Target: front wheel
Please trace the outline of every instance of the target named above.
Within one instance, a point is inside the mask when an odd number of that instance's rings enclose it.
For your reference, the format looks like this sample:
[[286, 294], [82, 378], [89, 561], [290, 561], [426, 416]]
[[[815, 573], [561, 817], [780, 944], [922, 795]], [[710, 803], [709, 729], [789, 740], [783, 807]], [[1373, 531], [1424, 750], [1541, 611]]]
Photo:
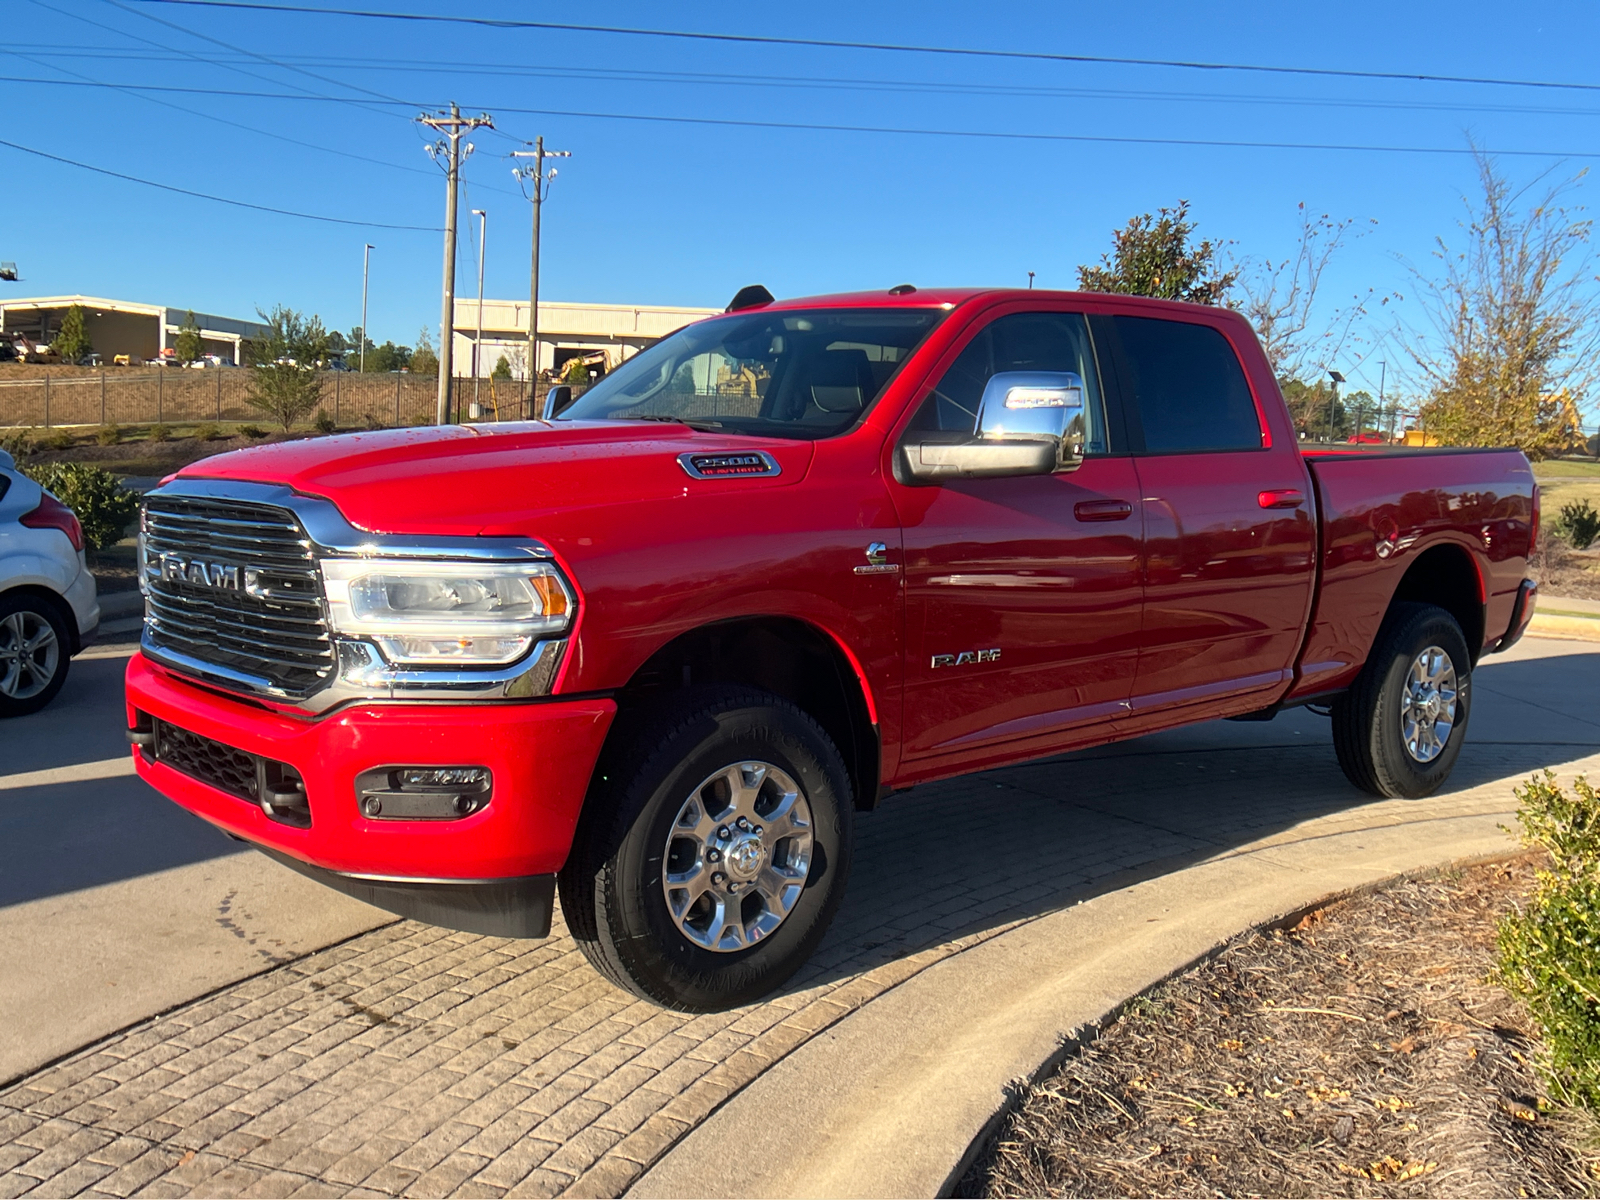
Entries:
[[1364, 670], [1353, 687], [1332, 706], [1334, 741], [1339, 764], [1352, 784], [1378, 797], [1417, 798], [1430, 795], [1443, 785], [1461, 751], [1470, 710], [1470, 655], [1459, 625], [1447, 611], [1431, 605], [1410, 603], [1397, 605], [1386, 620]]
[[842, 898], [850, 857], [852, 793], [842, 759], [826, 733], [807, 714], [776, 696], [746, 688], [716, 688], [678, 697], [670, 710], [620, 737], [601, 769], [568, 866], [560, 876], [561, 903], [569, 928], [590, 961], [612, 981], [646, 999], [686, 1011], [715, 1011], [754, 1001], [785, 982], [815, 950]]
[[53, 606], [33, 595], [0, 597], [0, 718], [25, 715], [42, 709], [60, 690], [67, 676], [70, 660], [67, 628]]

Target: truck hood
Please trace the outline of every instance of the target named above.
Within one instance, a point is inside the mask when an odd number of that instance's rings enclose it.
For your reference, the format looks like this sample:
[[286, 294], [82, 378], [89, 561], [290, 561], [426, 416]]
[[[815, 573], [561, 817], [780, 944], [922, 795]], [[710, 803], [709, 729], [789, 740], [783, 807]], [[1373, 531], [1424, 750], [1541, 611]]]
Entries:
[[[190, 464], [177, 477], [278, 483], [332, 501], [352, 524], [369, 532], [435, 535], [520, 534], [537, 536], [542, 519], [579, 510], [673, 499], [706, 490], [789, 487], [803, 479], [812, 458], [812, 442], [702, 432], [670, 423], [604, 420], [547, 422], [539, 421], [365, 432], [309, 439], [240, 450]], [[710, 453], [764, 450], [780, 465], [776, 476], [700, 480], [692, 478], [677, 460], [683, 452]]]

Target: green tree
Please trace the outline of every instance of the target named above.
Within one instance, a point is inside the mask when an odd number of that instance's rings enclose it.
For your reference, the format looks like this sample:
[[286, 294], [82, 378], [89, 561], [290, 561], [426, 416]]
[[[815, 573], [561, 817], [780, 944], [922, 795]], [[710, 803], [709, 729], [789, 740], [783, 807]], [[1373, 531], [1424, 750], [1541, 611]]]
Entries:
[[366, 371], [383, 373], [402, 370], [410, 366], [413, 352], [410, 347], [387, 341], [380, 346], [368, 348]]
[[1408, 349], [1426, 393], [1421, 412], [1428, 431], [1447, 445], [1513, 446], [1538, 459], [1565, 449], [1572, 436], [1569, 411], [1582, 409], [1600, 378], [1600, 295], [1594, 290], [1595, 260], [1590, 245], [1591, 221], [1562, 199], [1577, 177], [1530, 198], [1499, 173], [1493, 160], [1480, 152], [1477, 156], [1481, 197], [1469, 203], [1456, 249], [1439, 238], [1435, 252], [1437, 275], [1416, 273], [1419, 297], [1431, 329], [1409, 335]]
[[410, 357], [410, 369], [412, 373], [431, 376], [437, 376], [440, 364], [431, 342], [431, 336], [426, 326], [419, 333], [417, 345]]
[[512, 376], [512, 367], [506, 355], [501, 354], [492, 372], [491, 377], [498, 380], [510, 380]]
[[318, 370], [327, 358], [327, 335], [317, 315], [306, 318], [299, 312], [280, 305], [268, 313], [257, 310], [270, 331], [258, 340], [252, 387], [246, 403], [277, 420], [285, 432], [316, 410], [321, 402], [323, 383]]
[[199, 359], [204, 352], [201, 333], [196, 323], [195, 317], [191, 309], [180, 329], [174, 346], [175, 356], [180, 363], [187, 365]]
[[66, 311], [60, 328], [51, 344], [51, 348], [64, 362], [76, 364], [85, 358], [93, 350], [85, 326], [85, 313], [81, 305], [73, 304]]
[[1085, 291], [1144, 296], [1210, 305], [1222, 304], [1238, 278], [1238, 271], [1220, 271], [1216, 259], [1222, 244], [1208, 239], [1193, 243], [1194, 223], [1188, 219], [1188, 200], [1180, 200], [1175, 209], [1160, 208], [1155, 216], [1148, 213], [1132, 218], [1124, 228], [1113, 233], [1114, 249], [1102, 258], [1100, 265], [1079, 267], [1079, 288]]
[[[346, 365], [354, 369], [374, 370], [372, 363], [373, 354], [377, 347], [367, 335], [365, 329], [355, 325], [347, 336]], [[364, 365], [361, 352], [364, 347], [366, 352]]]

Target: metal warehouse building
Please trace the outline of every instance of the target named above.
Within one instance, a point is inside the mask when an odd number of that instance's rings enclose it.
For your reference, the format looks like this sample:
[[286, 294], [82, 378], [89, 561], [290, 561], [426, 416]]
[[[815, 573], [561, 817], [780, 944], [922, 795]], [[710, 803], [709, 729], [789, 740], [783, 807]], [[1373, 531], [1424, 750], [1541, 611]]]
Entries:
[[[86, 333], [94, 350], [107, 365], [120, 355], [127, 355], [132, 362], [158, 359], [163, 350], [174, 345], [179, 332], [191, 313], [190, 309], [146, 304], [79, 295], [13, 299], [0, 302], [0, 335], [21, 335], [37, 345], [48, 345], [58, 333], [69, 308], [76, 304], [84, 309]], [[264, 324], [193, 311], [194, 320], [201, 332], [204, 354], [215, 354], [236, 364], [240, 362], [240, 344], [244, 339], [262, 336], [268, 331]]]
[[[681, 327], [723, 311], [711, 308], [563, 303], [539, 302], [538, 367], [541, 371], [561, 370], [571, 358], [603, 354], [607, 370]], [[525, 379], [529, 302], [485, 299], [483, 303], [483, 339], [478, 361], [478, 374], [487, 377], [504, 354], [515, 378]], [[465, 376], [473, 375], [473, 345], [478, 329], [477, 300], [457, 298], [455, 309], [454, 373]]]

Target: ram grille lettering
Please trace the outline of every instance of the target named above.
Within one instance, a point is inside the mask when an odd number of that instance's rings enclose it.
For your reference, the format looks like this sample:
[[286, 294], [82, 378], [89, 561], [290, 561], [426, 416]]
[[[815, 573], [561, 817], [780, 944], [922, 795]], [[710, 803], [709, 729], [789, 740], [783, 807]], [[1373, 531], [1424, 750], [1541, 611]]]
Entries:
[[164, 581], [185, 583], [217, 590], [241, 591], [241, 570], [238, 566], [185, 558], [171, 554], [162, 554], [158, 560], [159, 574]]

